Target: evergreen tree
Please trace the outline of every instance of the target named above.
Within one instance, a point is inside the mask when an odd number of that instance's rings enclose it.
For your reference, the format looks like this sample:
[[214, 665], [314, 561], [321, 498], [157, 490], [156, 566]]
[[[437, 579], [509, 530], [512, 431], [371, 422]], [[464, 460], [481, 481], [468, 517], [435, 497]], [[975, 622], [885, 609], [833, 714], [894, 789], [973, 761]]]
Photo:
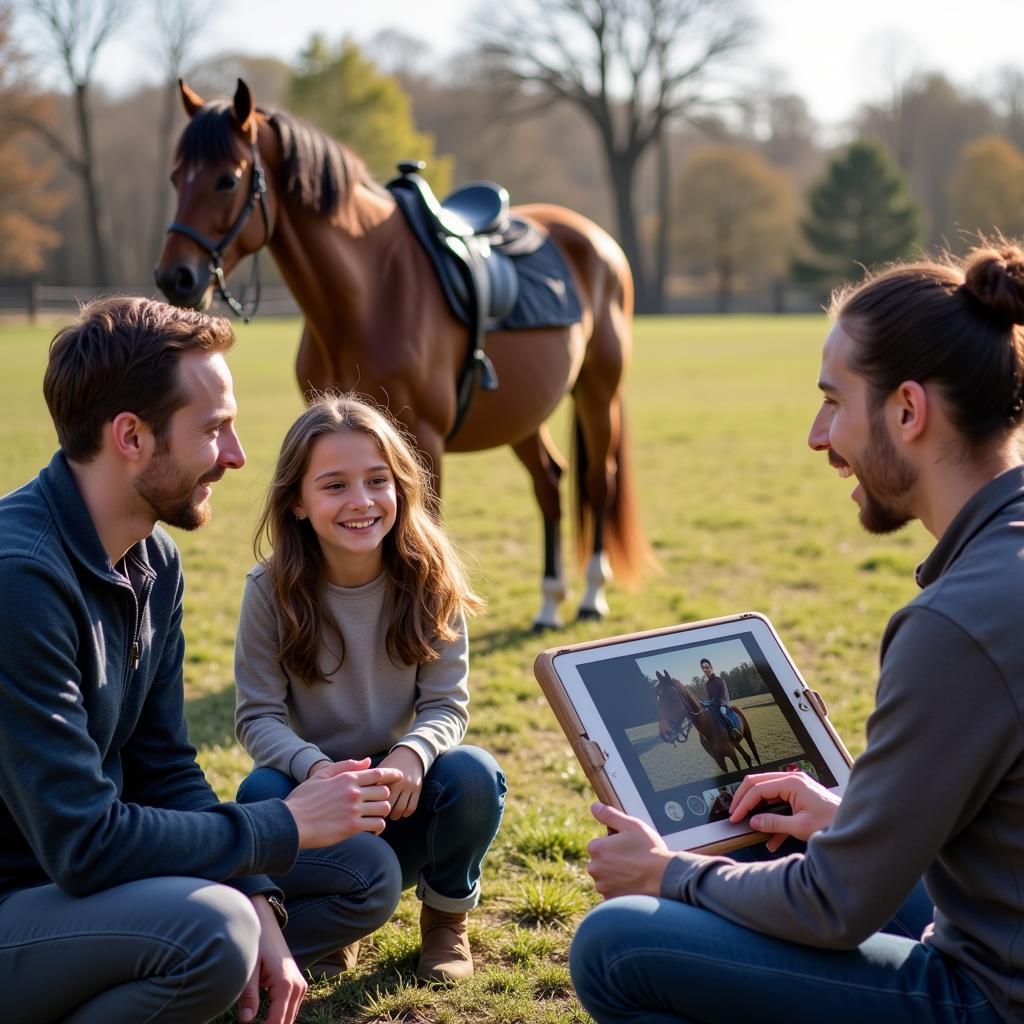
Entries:
[[371, 173], [380, 180], [388, 180], [397, 173], [395, 165], [400, 159], [423, 159], [427, 164], [426, 176], [438, 193], [446, 193], [451, 181], [453, 160], [450, 156], [434, 154], [434, 138], [416, 130], [409, 97], [395, 78], [382, 74], [352, 40], [344, 39], [336, 46], [330, 46], [322, 36], [314, 35], [301, 55], [288, 89], [286, 108], [310, 121], [344, 143], [364, 159]]
[[909, 195], [904, 179], [883, 148], [877, 143], [860, 139], [832, 161], [823, 180], [809, 194], [809, 214], [800, 224], [810, 252], [808, 258], [794, 260], [793, 278], [828, 289], [845, 281], [860, 279], [867, 269], [909, 256], [919, 238], [920, 218], [917, 207]]

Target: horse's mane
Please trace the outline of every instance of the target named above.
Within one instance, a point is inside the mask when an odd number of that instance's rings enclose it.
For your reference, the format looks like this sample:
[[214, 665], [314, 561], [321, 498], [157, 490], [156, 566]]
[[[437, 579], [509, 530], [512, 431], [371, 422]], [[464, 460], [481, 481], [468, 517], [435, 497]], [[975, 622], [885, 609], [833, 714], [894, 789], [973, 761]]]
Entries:
[[[355, 153], [308, 122], [284, 111], [259, 109], [274, 130], [281, 145], [286, 196], [300, 205], [326, 215], [349, 214], [357, 185], [362, 184], [379, 194], [385, 191], [370, 175], [363, 161]], [[237, 135], [230, 101], [222, 99], [209, 102], [189, 121], [178, 143], [177, 159], [190, 163], [206, 160], [226, 162], [234, 158]]]

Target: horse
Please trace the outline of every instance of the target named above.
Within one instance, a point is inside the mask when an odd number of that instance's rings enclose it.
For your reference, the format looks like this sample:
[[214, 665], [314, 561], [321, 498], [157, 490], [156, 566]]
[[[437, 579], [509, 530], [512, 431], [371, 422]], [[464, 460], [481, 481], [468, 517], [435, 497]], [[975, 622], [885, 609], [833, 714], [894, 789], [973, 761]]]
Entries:
[[577, 616], [598, 619], [607, 614], [606, 585], [614, 574], [632, 583], [654, 562], [639, 520], [623, 406], [623, 378], [631, 355], [632, 277], [622, 250], [603, 229], [572, 210], [541, 204], [514, 207], [512, 212], [550, 237], [564, 257], [580, 300], [581, 321], [569, 327], [487, 333], [486, 350], [501, 385], [495, 390], [478, 390], [453, 437], [457, 413], [456, 383], [466, 359], [468, 331], [452, 312], [426, 254], [389, 192], [372, 179], [361, 160], [342, 144], [292, 114], [259, 108], [241, 79], [232, 100], [205, 101], [183, 82], [178, 83], [189, 120], [178, 142], [171, 176], [178, 204], [155, 271], [156, 282], [170, 303], [207, 309], [215, 288], [242, 313], [224, 285], [225, 276], [245, 257], [267, 246], [305, 317], [295, 368], [303, 393], [354, 389], [387, 406], [408, 430], [429, 467], [439, 508], [442, 451], [465, 452], [509, 445], [529, 473], [543, 520], [544, 553], [541, 608], [533, 622], [535, 631], [563, 625], [557, 608], [567, 592], [562, 556], [560, 478], [568, 467], [544, 424], [566, 392], [572, 394], [576, 545], [587, 583]]
[[[721, 716], [712, 714], [709, 708], [696, 699], [685, 685], [665, 671], [656, 670], [656, 690], [659, 708], [659, 734], [666, 743], [685, 742], [691, 728], [696, 728], [703, 748], [717, 763], [723, 773], [728, 772], [727, 759], [733, 762], [737, 771], [742, 769], [737, 753], [745, 760], [747, 768], [754, 766], [751, 757], [739, 742], [734, 742]], [[738, 717], [741, 724], [740, 732], [758, 765], [761, 760], [752, 736], [748, 720], [740, 709], [733, 706], [732, 710]]]

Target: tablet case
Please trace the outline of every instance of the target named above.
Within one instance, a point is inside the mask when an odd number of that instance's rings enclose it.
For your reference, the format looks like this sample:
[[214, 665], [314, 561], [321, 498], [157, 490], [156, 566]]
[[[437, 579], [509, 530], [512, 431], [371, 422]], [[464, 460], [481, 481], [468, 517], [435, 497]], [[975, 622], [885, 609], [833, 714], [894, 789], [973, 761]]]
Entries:
[[[828, 717], [826, 706], [818, 693], [808, 688], [771, 623], [765, 616], [755, 611], [667, 627], [546, 649], [537, 656], [534, 663], [534, 674], [590, 784], [601, 801], [625, 812], [604, 768], [607, 759], [599, 744], [589, 738], [574, 708], [554, 667], [554, 659], [563, 654], [652, 637], [674, 634], [686, 630], [755, 618], [762, 620], [775, 638], [802, 685], [802, 696], [821, 721], [846, 763], [852, 766], [852, 758]], [[722, 853], [764, 840], [763, 834], [751, 832], [722, 841], [692, 848], [694, 852], [709, 854]]]

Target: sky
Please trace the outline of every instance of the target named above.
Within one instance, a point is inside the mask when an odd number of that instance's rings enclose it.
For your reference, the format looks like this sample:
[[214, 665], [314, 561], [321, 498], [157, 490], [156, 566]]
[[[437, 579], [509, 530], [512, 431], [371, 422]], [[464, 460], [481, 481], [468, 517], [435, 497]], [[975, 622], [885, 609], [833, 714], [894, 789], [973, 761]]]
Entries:
[[[781, 74], [783, 87], [804, 97], [813, 116], [826, 127], [836, 127], [851, 116], [862, 101], [884, 97], [896, 83], [914, 71], [940, 70], [959, 86], [982, 89], [994, 69], [1009, 64], [1024, 69], [1024, 0], [834, 0], [746, 0], [748, 10], [760, 24], [754, 41], [739, 63], [755, 82], [767, 67]], [[482, 0], [288, 0], [222, 0], [207, 8], [213, 13], [212, 30], [197, 48], [197, 57], [230, 49], [292, 60], [315, 31], [333, 40], [347, 34], [363, 42], [380, 29], [395, 28], [422, 39], [439, 61], [467, 42], [464, 24]], [[154, 77], [139, 41], [143, 36], [141, 17], [101, 55], [99, 79], [119, 92]]]

